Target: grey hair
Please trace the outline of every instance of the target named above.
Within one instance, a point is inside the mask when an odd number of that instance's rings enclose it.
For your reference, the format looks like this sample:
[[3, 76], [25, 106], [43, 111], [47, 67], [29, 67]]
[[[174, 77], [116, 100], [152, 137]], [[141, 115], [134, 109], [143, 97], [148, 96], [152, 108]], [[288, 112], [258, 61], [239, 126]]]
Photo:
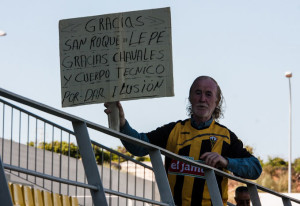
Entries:
[[200, 76], [196, 78], [192, 84], [189, 91], [189, 102], [187, 107], [187, 111], [189, 116], [192, 116], [193, 112], [192, 111], [192, 106], [190, 102], [190, 97], [191, 91], [194, 85], [198, 80], [203, 79], [210, 79], [216, 84], [217, 88], [217, 100], [216, 105], [217, 105], [212, 115], [215, 120], [217, 120], [223, 117], [223, 107], [222, 107], [224, 99], [221, 89], [218, 84], [216, 80], [215, 81], [212, 77], [206, 76]]

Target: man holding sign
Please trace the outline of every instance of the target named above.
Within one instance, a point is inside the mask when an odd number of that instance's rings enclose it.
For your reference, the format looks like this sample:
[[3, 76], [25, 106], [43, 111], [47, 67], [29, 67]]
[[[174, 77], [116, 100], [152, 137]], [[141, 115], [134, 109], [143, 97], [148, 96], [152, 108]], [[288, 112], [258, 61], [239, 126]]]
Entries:
[[[222, 115], [221, 109], [223, 98], [221, 90], [218, 84], [213, 78], [206, 76], [199, 76], [193, 83], [190, 88], [189, 94], [190, 108], [189, 106], [190, 118], [167, 124], [152, 131], [147, 133], [139, 133], [131, 127], [125, 117], [123, 109], [120, 103], [118, 103], [120, 122], [120, 132], [156, 145], [175, 153], [196, 161], [203, 161], [208, 165], [228, 172], [229, 171], [240, 177], [251, 179], [256, 179], [260, 176], [262, 169], [259, 160], [248, 152], [243, 146], [243, 144], [234, 133], [224, 126], [216, 122]], [[170, 185], [176, 205], [200, 205], [204, 206], [211, 205], [210, 197], [207, 186], [204, 179], [202, 178], [204, 174], [202, 169], [177, 161], [166, 158], [165, 163], [166, 168]], [[122, 141], [128, 151], [137, 156], [143, 156], [148, 154], [147, 149]], [[227, 189], [228, 179], [217, 175], [217, 180], [220, 188], [224, 206], [228, 198]], [[109, 103], [105, 104], [107, 115], [112, 112], [108, 109]]]

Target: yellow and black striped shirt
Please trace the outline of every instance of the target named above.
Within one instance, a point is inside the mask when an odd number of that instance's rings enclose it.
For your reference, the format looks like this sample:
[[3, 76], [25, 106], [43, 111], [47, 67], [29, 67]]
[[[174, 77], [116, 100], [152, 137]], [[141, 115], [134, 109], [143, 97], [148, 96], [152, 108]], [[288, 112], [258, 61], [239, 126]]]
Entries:
[[[224, 126], [214, 121], [207, 127], [200, 129], [193, 128], [191, 124], [191, 119], [170, 123], [151, 132], [147, 133], [147, 135], [151, 143], [164, 148], [179, 155], [185, 156], [199, 161], [199, 157], [206, 152], [215, 152], [222, 155], [223, 157], [234, 158], [242, 158], [251, 156], [243, 146], [242, 142], [236, 137], [236, 135]], [[176, 174], [169, 172], [172, 160], [166, 157], [165, 164], [170, 185], [176, 206], [188, 206], [192, 205], [203, 206], [212, 206], [210, 197], [205, 179], [198, 177], [193, 177], [196, 175], [181, 175], [180, 172], [182, 172], [184, 168], [180, 169], [177, 162], [177, 167], [178, 170]], [[216, 177], [222, 197], [225, 206], [228, 198], [228, 179], [217, 175]], [[173, 161], [173, 167], [176, 167], [176, 165]], [[188, 171], [190, 168], [185, 165]], [[224, 168], [223, 170], [227, 172]]]

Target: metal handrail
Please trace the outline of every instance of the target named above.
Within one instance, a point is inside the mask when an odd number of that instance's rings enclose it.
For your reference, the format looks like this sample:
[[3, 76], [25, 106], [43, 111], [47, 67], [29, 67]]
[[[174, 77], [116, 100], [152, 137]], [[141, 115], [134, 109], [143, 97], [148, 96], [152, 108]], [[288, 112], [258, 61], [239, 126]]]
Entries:
[[151, 144], [134, 138], [111, 129], [92, 122], [88, 121], [76, 116], [72, 115], [49, 106], [29, 99], [0, 88], [0, 95], [6, 98], [10, 99], [42, 111], [64, 119], [74, 122], [84, 122], [87, 127], [106, 134], [126, 141], [132, 143], [136, 144], [145, 148], [150, 151], [154, 151], [158, 150], [164, 155], [176, 160], [179, 160], [185, 163], [187, 163], [193, 166], [200, 167], [204, 168], [204, 170], [209, 171], [213, 171], [217, 174], [242, 183], [246, 184], [251, 187], [255, 187], [263, 191], [274, 195], [300, 204], [300, 200], [293, 198], [283, 194], [279, 193], [250, 181], [237, 177], [207, 165], [184, 158], [167, 150]]
[[131, 160], [130, 161], [140, 165], [141, 166], [150, 170], [153, 170], [153, 168], [129, 156], [123, 154], [117, 151], [107, 147], [103, 145], [92, 140], [91, 139], [92, 144], [100, 147], [104, 149], [121, 157], [127, 160]]
[[81, 187], [96, 190], [98, 190], [97, 186], [92, 185], [78, 182], [73, 181], [62, 178], [59, 178], [49, 175], [38, 172], [32, 170], [26, 169], [19, 167], [3, 163], [3, 167], [6, 169], [12, 170], [14, 171], [21, 172], [25, 174], [31, 175], [45, 179], [67, 184]]
[[[68, 174], [67, 179], [61, 178], [61, 174], [60, 172], [59, 177], [53, 176], [51, 171], [51, 175], [46, 174], [44, 170], [38, 173], [36, 169], [32, 170], [28, 169], [28, 163], [26, 168], [20, 167], [20, 156], [17, 156], [18, 161], [17, 166], [13, 165], [10, 160], [8, 164], [4, 164], [4, 168], [10, 171], [10, 174], [15, 176], [20, 179], [16, 182], [22, 181], [26, 181], [47, 190], [52, 190], [52, 182], [62, 183], [62, 184], [76, 186], [76, 197], [77, 195], [77, 187], [85, 188], [94, 190], [98, 190], [98, 187], [88, 184], [82, 183], [77, 181], [77, 170], [76, 173], [76, 181], [69, 180], [69, 161], [70, 153], [66, 156], [68, 159], [68, 171], [64, 174]], [[35, 123], [37, 119], [42, 123], [44, 131], [46, 130], [45, 125], [48, 124], [51, 128], [55, 128], [61, 131], [66, 132], [69, 137], [68, 143], [70, 144], [70, 135], [74, 136], [74, 132], [52, 122], [40, 116], [26, 110], [22, 108], [0, 98], [0, 102], [3, 104], [3, 122], [2, 133], [6, 127], [7, 127], [10, 132], [11, 137], [4, 141], [4, 136], [5, 138], [4, 132], [2, 138], [2, 152], [4, 151], [3, 147], [6, 143], [10, 144], [9, 149], [11, 152], [13, 143], [14, 145], [13, 147], [17, 147], [18, 149], [13, 151], [18, 151], [20, 155], [20, 146], [22, 146], [27, 152], [28, 150], [28, 145], [22, 144], [20, 145], [20, 138], [21, 133], [17, 132], [19, 137], [19, 143], [13, 141], [12, 132], [13, 134], [12, 124], [15, 118], [12, 114], [18, 114], [16, 119], [21, 122], [21, 115], [26, 119], [33, 118]], [[122, 162], [127, 162], [127, 168], [129, 162], [135, 163], [135, 169], [137, 165], [144, 169], [144, 179], [142, 176], [139, 178], [143, 178], [141, 183], [144, 191], [147, 183], [148, 185], [148, 190], [151, 190], [150, 194], [152, 195], [152, 199], [148, 199], [144, 198], [144, 199], [139, 196], [131, 196], [126, 189], [126, 193], [119, 192], [121, 188], [120, 185], [120, 168], [118, 168], [118, 178], [117, 176], [118, 181], [118, 185], [116, 190], [114, 191], [110, 189], [104, 189], [105, 193], [115, 196], [122, 197], [136, 201], [141, 201], [141, 198], [146, 203], [158, 205], [165, 205], [165, 203], [154, 201], [155, 196], [155, 182], [153, 182], [153, 175], [152, 180], [150, 179], [147, 180], [146, 184], [145, 169], [149, 170], [151, 175], [152, 168], [145, 164], [136, 160], [129, 156], [127, 156], [119, 152], [109, 148], [101, 144], [91, 140], [92, 145], [98, 147], [102, 153], [102, 159], [101, 174], [103, 174], [103, 151], [106, 150], [106, 152], [110, 153], [110, 160], [104, 160], [110, 162], [110, 166], [106, 170], [110, 169], [110, 174], [111, 172], [111, 154], [115, 154], [119, 159], [119, 165], [120, 163], [120, 157], [123, 159]], [[51, 188], [44, 188], [44, 180], [48, 180], [51, 181]], [[43, 179], [42, 185], [36, 183], [36, 177]], [[7, 105], [11, 109], [7, 116], [6, 114], [6, 110], [4, 109]], [[20, 131], [21, 128], [19, 127], [21, 124], [27, 127], [27, 123], [24, 124], [19, 121], [17, 127]], [[136, 172], [135, 174], [135, 181], [134, 185], [135, 191], [137, 186], [136, 181], [138, 177]], [[35, 147], [29, 146], [32, 150], [36, 151], [37, 147], [37, 143], [35, 140]], [[37, 150], [44, 151], [41, 157], [45, 157], [45, 147]], [[33, 182], [28, 179], [28, 175], [35, 177]], [[61, 158], [58, 162], [59, 166], [59, 171], [61, 171]], [[4, 152], [4, 155], [8, 154], [9, 159], [11, 159], [12, 153], [9, 154], [6, 152]], [[11, 120], [7, 121], [4, 118], [6, 116], [11, 117]], [[111, 181], [111, 175], [104, 179]], [[59, 189], [59, 193], [61, 193], [61, 186], [59, 183]], [[46, 143], [45, 138], [45, 131], [43, 135], [44, 139], [44, 143]], [[4, 126], [5, 122], [12, 125]], [[128, 189], [128, 180], [126, 180], [126, 186]], [[127, 170], [127, 176], [124, 178], [127, 179], [128, 177], [128, 168]], [[145, 197], [145, 190], [142, 195], [142, 197]], [[68, 185], [67, 191], [69, 196], [69, 187]], [[18, 174], [12, 173], [12, 171], [18, 172]], [[26, 175], [26, 177], [20, 175], [20, 173]], [[150, 197], [148, 192], [147, 194], [148, 198]], [[125, 168], [124, 172], [126, 172], [126, 164]], [[46, 152], [51, 153], [51, 150]], [[43, 166], [43, 168], [45, 164], [43, 161]], [[53, 161], [53, 155], [52, 156], [52, 163]], [[33, 130], [37, 130], [34, 127]], [[24, 134], [21, 136], [27, 136]], [[54, 142], [53, 138], [51, 142]], [[65, 155], [59, 155], [60, 157]], [[76, 166], [78, 161], [76, 160]], [[53, 169], [53, 163], [51, 167]], [[84, 193], [84, 199], [86, 198]], [[27, 159], [28, 157], [28, 152], [27, 153]], [[129, 176], [134, 176], [133, 174]], [[120, 201], [118, 197], [118, 202]], [[36, 152], [35, 153], [35, 158], [36, 156]], [[111, 185], [108, 187], [111, 188]], [[149, 183], [148, 181], [150, 181], [150, 185]], [[124, 188], [124, 184], [122, 187]], [[149, 188], [149, 184], [151, 188]], [[84, 200], [84, 204], [85, 204], [85, 200]], [[29, 121], [28, 126], [29, 128]], [[34, 137], [37, 138], [37, 136]], [[53, 154], [53, 148], [52, 153]], [[36, 162], [35, 166], [36, 168]], [[70, 151], [70, 146], [69, 149]]]
[[[21, 172], [25, 174], [33, 175], [34, 176], [39, 177], [57, 182], [63, 183], [67, 184], [81, 187], [94, 190], [98, 190], [98, 187], [93, 185], [77, 182], [61, 178], [57, 178], [52, 176], [41, 173], [26, 169], [21, 168], [16, 166], [6, 164], [2, 164], [5, 169], [9, 169], [14, 171]], [[167, 204], [144, 198], [142, 198], [135, 196], [126, 194], [121, 192], [117, 192], [112, 190], [107, 189], [103, 189], [106, 193], [119, 196], [132, 199], [135, 200], [141, 201], [152, 204], [158, 205], [167, 206]]]
[[22, 108], [10, 103], [11, 102], [5, 101], [6, 100], [0, 98], [0, 102], [1, 102], [6, 105], [7, 105], [24, 113], [35, 118], [44, 122], [52, 125], [64, 131], [74, 135], [74, 132], [53, 122], [46, 119], [40, 116], [33, 113]]
[[[0, 98], [0, 102], [1, 102], [11, 107], [20, 111], [46, 123], [50, 124], [70, 134], [74, 135], [74, 132], [70, 130], [44, 118], [31, 112], [26, 110], [11, 103]], [[127, 160], [129, 160], [146, 168], [150, 170], [154, 170], [149, 166], [132, 158], [117, 151], [107, 147], [95, 141], [91, 140], [91, 142], [92, 144], [100, 147], [121, 157]]]

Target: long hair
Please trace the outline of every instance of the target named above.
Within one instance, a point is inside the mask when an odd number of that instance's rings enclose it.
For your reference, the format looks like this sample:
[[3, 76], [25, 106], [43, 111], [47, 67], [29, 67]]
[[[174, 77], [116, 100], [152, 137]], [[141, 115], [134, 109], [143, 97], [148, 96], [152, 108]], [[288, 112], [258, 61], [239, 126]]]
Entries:
[[212, 77], [206, 76], [200, 76], [196, 78], [192, 84], [189, 91], [189, 103], [187, 107], [187, 111], [189, 116], [192, 116], [193, 112], [192, 111], [192, 106], [190, 102], [190, 96], [192, 88], [196, 82], [200, 80], [201, 79], [210, 79], [216, 84], [217, 88], [217, 95], [216, 93], [217, 99], [216, 106], [215, 110], [214, 110], [212, 115], [215, 120], [217, 120], [222, 117], [223, 117], [223, 108], [222, 106], [224, 99], [222, 92], [217, 82]]

